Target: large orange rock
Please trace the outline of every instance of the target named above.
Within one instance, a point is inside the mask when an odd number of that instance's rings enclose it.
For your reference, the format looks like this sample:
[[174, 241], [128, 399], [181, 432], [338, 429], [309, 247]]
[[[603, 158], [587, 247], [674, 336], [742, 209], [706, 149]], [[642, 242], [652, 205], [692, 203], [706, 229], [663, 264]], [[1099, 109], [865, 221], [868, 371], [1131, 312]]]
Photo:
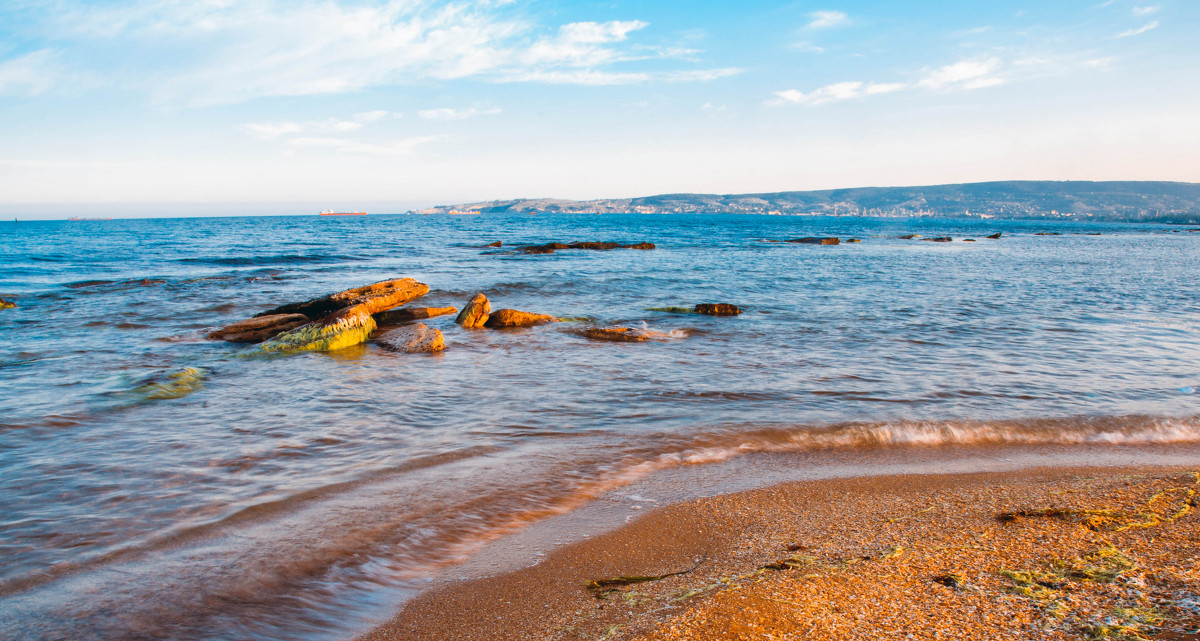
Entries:
[[463, 308], [454, 321], [465, 328], [476, 328], [483, 327], [487, 321], [491, 312], [491, 308], [490, 303], [487, 298], [483, 293], [477, 293]]
[[734, 305], [726, 303], [702, 303], [695, 305], [694, 309], [695, 313], [714, 316], [734, 316], [741, 314], [741, 309]]
[[485, 323], [485, 327], [496, 328], [527, 327], [549, 323], [557, 322], [557, 318], [549, 315], [532, 313], [509, 309], [501, 309], [492, 312]]
[[376, 338], [376, 342], [390, 350], [411, 353], [430, 353], [444, 350], [445, 346], [443, 334], [437, 329], [429, 327], [421, 323], [411, 325], [391, 330]]
[[356, 307], [370, 315], [385, 311], [406, 303], [428, 293], [430, 287], [411, 278], [405, 278], [378, 282], [302, 302], [286, 304], [256, 315], [261, 316], [284, 314], [303, 314], [311, 320], [316, 320], [333, 312], [352, 307]]
[[376, 322], [381, 326], [392, 325], [457, 313], [457, 309], [453, 307], [443, 307], [439, 308], [427, 307], [415, 307], [389, 310], [375, 315]]
[[310, 322], [309, 318], [301, 314], [275, 314], [277, 315], [260, 316], [230, 324], [208, 333], [206, 338], [231, 342], [248, 343], [258, 343], [271, 338], [285, 331], [290, 330]]

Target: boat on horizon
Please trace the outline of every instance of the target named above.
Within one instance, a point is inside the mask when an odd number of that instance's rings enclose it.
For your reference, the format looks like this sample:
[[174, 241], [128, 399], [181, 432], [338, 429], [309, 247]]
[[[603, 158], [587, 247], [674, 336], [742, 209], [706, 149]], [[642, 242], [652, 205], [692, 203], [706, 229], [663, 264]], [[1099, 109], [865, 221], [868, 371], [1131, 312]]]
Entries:
[[327, 210], [319, 212], [319, 216], [363, 216], [368, 214], [365, 212], [335, 212], [332, 210]]

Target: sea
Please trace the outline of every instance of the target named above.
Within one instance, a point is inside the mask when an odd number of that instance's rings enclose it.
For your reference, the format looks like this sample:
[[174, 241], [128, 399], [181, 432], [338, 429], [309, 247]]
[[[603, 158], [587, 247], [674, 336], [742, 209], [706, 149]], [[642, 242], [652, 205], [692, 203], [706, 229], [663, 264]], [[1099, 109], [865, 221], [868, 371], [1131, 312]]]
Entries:
[[[639, 482], [683, 469], [716, 469], [735, 460], [743, 471], [780, 453], [802, 453], [811, 466], [855, 452], [918, 452], [935, 460], [971, 448], [1104, 452], [1119, 462], [1126, 452], [1196, 452], [1200, 426], [1200, 231], [1160, 224], [743, 215], [485, 214], [177, 218], [0, 222], [0, 296], [18, 305], [0, 312], [0, 630], [6, 639], [340, 640], [383, 620], [407, 597], [501, 541], [606, 500], [636, 510], [646, 498], [629, 493]], [[521, 329], [462, 329], [451, 315], [423, 321], [445, 333], [442, 354], [396, 354], [370, 342], [330, 353], [261, 354], [253, 346], [207, 340], [206, 332], [278, 305], [401, 276], [427, 283], [431, 291], [409, 306], [458, 307], [482, 291], [493, 305], [563, 317], [560, 323]], [[521, 245], [578, 241], [651, 242], [654, 250], [519, 252]], [[653, 332], [653, 340], [627, 344], [589, 340], [578, 332], [587, 327], [626, 327]], [[654, 309], [732, 303], [742, 315], [715, 317]], [[829, 246], [780, 242], [799, 237], [839, 237], [843, 243]]]

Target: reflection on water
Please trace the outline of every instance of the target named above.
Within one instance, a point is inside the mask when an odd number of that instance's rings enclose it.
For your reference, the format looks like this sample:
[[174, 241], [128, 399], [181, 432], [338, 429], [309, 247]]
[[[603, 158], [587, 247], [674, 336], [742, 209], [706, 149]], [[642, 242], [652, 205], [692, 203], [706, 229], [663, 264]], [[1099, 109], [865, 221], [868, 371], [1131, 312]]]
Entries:
[[[1200, 287], [1193, 274], [1200, 237], [1138, 226], [713, 216], [396, 217], [329, 221], [317, 217], [119, 221], [85, 227], [62, 222], [0, 226], [0, 296], [20, 304], [0, 313], [0, 468], [0, 622], [18, 638], [336, 638], [443, 566], [530, 522], [575, 509], [605, 491], [659, 470], [754, 452], [990, 444], [1200, 442], [1196, 386]], [[329, 354], [245, 357], [243, 346], [205, 341], [203, 331], [287, 302], [400, 275], [412, 276], [432, 287], [418, 305], [459, 306], [476, 291], [487, 292], [494, 305], [658, 332], [671, 340], [624, 343], [593, 342], [574, 334], [579, 322], [516, 330], [460, 330], [450, 316], [422, 321], [445, 332], [447, 351], [440, 357], [389, 353], [369, 344]], [[657, 243], [658, 250], [571, 251], [532, 256], [506, 250], [509, 245], [590, 240]], [[733, 319], [647, 310], [728, 301], [745, 310]], [[902, 233], [980, 237], [1001, 229], [1002, 240], [960, 244], [898, 240]], [[863, 243], [822, 247], [760, 241], [805, 236], [856, 236]], [[480, 248], [499, 237], [505, 250]], [[1033, 236], [1053, 227], [1067, 236]]]

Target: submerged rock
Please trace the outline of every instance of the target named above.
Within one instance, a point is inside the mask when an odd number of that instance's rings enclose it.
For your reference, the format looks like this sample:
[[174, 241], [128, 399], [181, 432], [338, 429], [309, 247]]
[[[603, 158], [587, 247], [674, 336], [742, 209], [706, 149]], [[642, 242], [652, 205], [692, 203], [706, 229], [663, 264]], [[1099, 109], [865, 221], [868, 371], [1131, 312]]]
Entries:
[[302, 302], [286, 304], [255, 315], [259, 317], [280, 314], [303, 314], [311, 320], [319, 319], [331, 313], [351, 307], [358, 307], [369, 315], [388, 310], [411, 301], [429, 292], [429, 287], [411, 278], [405, 278], [378, 282]]
[[280, 334], [260, 346], [260, 350], [266, 352], [332, 351], [359, 344], [365, 342], [377, 325], [370, 312], [370, 306], [362, 305], [355, 305], [332, 313], [317, 320]]
[[17, 307], [16, 303], [5, 299], [0, 298], [0, 309], [8, 309]]
[[991, 239], [1000, 239], [1002, 236], [1002, 232], [997, 232], [997, 233], [990, 235], [989, 235], [984, 238]]
[[141, 385], [133, 389], [132, 393], [146, 400], [165, 400], [182, 398], [204, 387], [203, 380], [207, 372], [201, 368], [187, 367], [174, 371], [155, 375], [143, 380]]
[[374, 315], [377, 325], [382, 326], [399, 324], [416, 320], [420, 320], [457, 313], [457, 309], [453, 307], [417, 307], [411, 308], [395, 309], [379, 313]]
[[931, 242], [952, 242], [952, 237], [933, 237], [929, 238], [923, 238], [920, 240]]
[[441, 351], [445, 348], [443, 333], [437, 329], [428, 327], [422, 323], [417, 323], [412, 325], [391, 330], [379, 336], [376, 340], [379, 344], [390, 350], [408, 353], [429, 353]]
[[618, 342], [640, 342], [648, 340], [648, 336], [640, 331], [629, 327], [609, 328], [602, 328], [594, 327], [577, 330], [573, 333], [588, 339]]
[[627, 249], [648, 250], [652, 250], [656, 249], [656, 245], [654, 243], [646, 242], [639, 242], [641, 243], [629, 244], [623, 247]]
[[271, 338], [285, 331], [290, 330], [310, 322], [310, 319], [302, 314], [277, 314], [273, 315], [260, 316], [230, 324], [208, 333], [206, 337], [210, 339], [242, 343], [258, 343]]
[[613, 242], [578, 242], [569, 244], [568, 248], [573, 249], [598, 250], [610, 250], [624, 247], [621, 244]]
[[703, 304], [697, 304], [694, 308], [695, 313], [713, 316], [733, 316], [741, 314], [741, 309], [735, 305], [724, 303], [707, 303]]
[[454, 321], [465, 328], [476, 328], [483, 327], [489, 317], [491, 310], [490, 303], [487, 298], [483, 293], [477, 293], [463, 308]]
[[921, 237], [921, 235], [917, 234], [906, 234], [908, 235], [903, 235], [896, 237], [899, 239], [906, 239], [904, 240], [912, 239], [916, 239]]
[[862, 239], [854, 238], [850, 238], [845, 241], [847, 243], [860, 243]]
[[667, 306], [665, 307], [658, 307], [646, 308], [647, 311], [652, 311], [679, 314], [692, 314], [697, 313], [694, 307], [693, 308], [672, 306]]
[[487, 328], [495, 328], [528, 327], [543, 324], [557, 322], [557, 318], [549, 315], [532, 313], [509, 309], [501, 309], [492, 312], [484, 324]]
[[968, 239], [963, 239], [963, 242], [976, 242], [976, 240], [971, 238], [966, 238]]
[[806, 237], [804, 238], [790, 239], [784, 242], [792, 243], [803, 244], [830, 245], [836, 245], [840, 244], [840, 239], [831, 237]]
[[497, 248], [502, 247], [502, 241], [494, 241], [494, 242], [484, 245], [485, 248]]

